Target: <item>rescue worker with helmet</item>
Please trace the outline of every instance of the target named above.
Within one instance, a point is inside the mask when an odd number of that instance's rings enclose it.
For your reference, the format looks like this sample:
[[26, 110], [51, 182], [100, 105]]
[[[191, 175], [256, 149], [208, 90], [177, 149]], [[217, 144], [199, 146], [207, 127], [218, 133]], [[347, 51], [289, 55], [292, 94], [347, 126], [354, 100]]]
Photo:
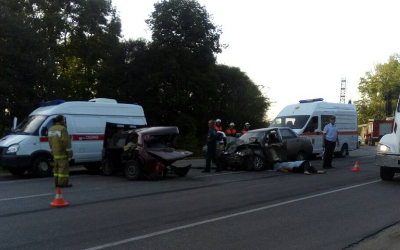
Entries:
[[229, 136], [236, 137], [236, 131], [235, 127], [234, 129], [235, 125], [232, 121], [229, 125], [229, 127], [230, 128], [226, 129], [226, 136]]
[[69, 183], [69, 163], [68, 158], [73, 158], [73, 153], [71, 144], [71, 140], [67, 130], [65, 126], [65, 119], [63, 115], [59, 115], [54, 119], [55, 125], [50, 128], [48, 132], [48, 139], [50, 146], [51, 152], [54, 158], [54, 178], [56, 187], [70, 187], [73, 185]]
[[250, 124], [247, 122], [246, 122], [244, 127], [241, 133], [244, 134], [248, 131], [250, 130]]
[[218, 131], [223, 131], [223, 129], [221, 123], [221, 119], [216, 119], [215, 124], [215, 129]]

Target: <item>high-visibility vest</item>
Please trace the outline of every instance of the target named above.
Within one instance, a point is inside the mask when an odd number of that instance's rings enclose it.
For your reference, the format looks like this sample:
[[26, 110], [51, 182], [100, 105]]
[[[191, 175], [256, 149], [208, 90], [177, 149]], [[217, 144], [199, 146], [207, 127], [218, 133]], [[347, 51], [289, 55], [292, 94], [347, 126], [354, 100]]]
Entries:
[[215, 125], [216, 130], [219, 131], [223, 131], [222, 126], [219, 126]]
[[48, 139], [50, 146], [50, 148], [55, 160], [72, 158], [73, 154], [70, 137], [66, 128], [57, 122], [56, 124], [49, 129], [48, 134]]
[[250, 130], [244, 130], [246, 129], [242, 130], [242, 132], [240, 133], [244, 134], [248, 131]]
[[229, 129], [229, 127], [226, 131], [227, 136], [236, 136], [236, 130], [234, 129]]

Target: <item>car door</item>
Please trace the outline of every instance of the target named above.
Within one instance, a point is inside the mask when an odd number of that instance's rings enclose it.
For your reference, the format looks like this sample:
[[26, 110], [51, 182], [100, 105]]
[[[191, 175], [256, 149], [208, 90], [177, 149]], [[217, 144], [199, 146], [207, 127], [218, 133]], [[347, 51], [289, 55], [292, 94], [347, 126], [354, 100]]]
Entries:
[[293, 130], [286, 128], [281, 128], [280, 131], [282, 138], [283, 141], [286, 142], [287, 153], [287, 157], [289, 160], [293, 160], [296, 159], [297, 155], [300, 150], [301, 146], [301, 142], [299, 137], [298, 136]]

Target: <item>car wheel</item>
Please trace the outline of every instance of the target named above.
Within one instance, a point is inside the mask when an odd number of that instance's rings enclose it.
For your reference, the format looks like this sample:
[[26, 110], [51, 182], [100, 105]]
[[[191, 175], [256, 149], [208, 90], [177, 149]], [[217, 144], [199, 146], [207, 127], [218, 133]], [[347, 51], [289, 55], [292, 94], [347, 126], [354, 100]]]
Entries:
[[112, 161], [109, 160], [109, 159], [106, 159], [102, 160], [101, 166], [101, 170], [103, 174], [103, 175], [108, 176], [110, 176], [114, 174], [114, 170], [113, 166]]
[[392, 180], [395, 174], [395, 173], [394, 169], [393, 169], [386, 167], [380, 167], [380, 175], [381, 179], [385, 181], [389, 181]]
[[26, 171], [26, 169], [24, 168], [9, 168], [9, 172], [14, 175], [19, 176], [23, 175]]
[[304, 152], [300, 152], [297, 154], [296, 161], [302, 161], [306, 160], [306, 154], [305, 156]]
[[254, 171], [260, 171], [264, 169], [264, 162], [262, 158], [259, 156], [255, 155], [249, 159], [248, 165], [248, 169]]
[[47, 177], [51, 175], [53, 167], [51, 166], [48, 158], [43, 156], [40, 156], [33, 161], [33, 163], [32, 167], [33, 167], [32, 171], [34, 176], [37, 177]]
[[126, 178], [129, 180], [137, 180], [141, 176], [142, 170], [138, 162], [134, 160], [130, 160], [125, 163], [125, 169], [124, 173]]

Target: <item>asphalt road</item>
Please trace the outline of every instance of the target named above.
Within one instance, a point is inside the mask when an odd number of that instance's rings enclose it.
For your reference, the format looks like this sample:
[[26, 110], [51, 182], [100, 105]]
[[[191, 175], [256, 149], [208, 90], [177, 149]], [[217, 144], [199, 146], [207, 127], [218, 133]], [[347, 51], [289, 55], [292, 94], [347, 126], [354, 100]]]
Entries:
[[[365, 239], [398, 222], [400, 178], [396, 177], [392, 182], [380, 181], [379, 168], [373, 165], [376, 147], [363, 146], [345, 158], [333, 159], [334, 168], [324, 175], [285, 174], [272, 171], [252, 172], [227, 171], [219, 173], [200, 173], [205, 160], [184, 161], [179, 164], [193, 163], [193, 167], [186, 178], [171, 176], [162, 181], [128, 181], [121, 175], [112, 176], [90, 175], [85, 171], [77, 169], [72, 172], [70, 180], [74, 187], [62, 189], [63, 198], [70, 204], [66, 207], [55, 208], [48, 205], [56, 198], [52, 178], [33, 179], [26, 177], [17, 177], [7, 174], [0, 175], [0, 249], [276, 249], [350, 249]], [[360, 162], [360, 172], [351, 171], [356, 161]], [[313, 165], [321, 168], [321, 159], [314, 159]]]

